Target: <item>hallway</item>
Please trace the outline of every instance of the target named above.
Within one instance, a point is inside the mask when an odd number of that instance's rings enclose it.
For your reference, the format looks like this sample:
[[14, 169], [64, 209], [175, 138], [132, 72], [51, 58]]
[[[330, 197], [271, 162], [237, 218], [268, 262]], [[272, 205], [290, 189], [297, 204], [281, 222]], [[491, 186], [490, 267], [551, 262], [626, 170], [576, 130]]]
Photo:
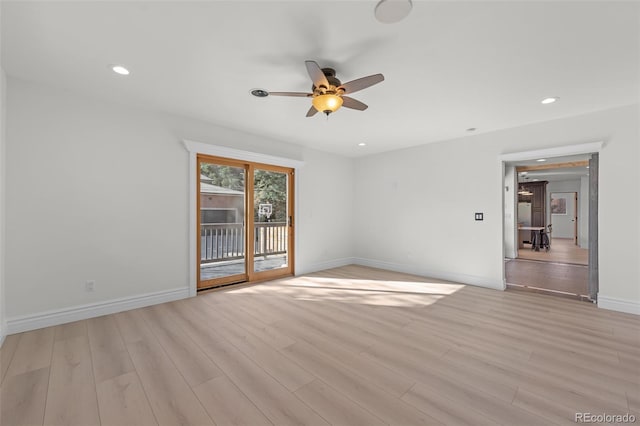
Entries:
[[584, 265], [567, 264], [541, 261], [518, 259], [507, 259], [505, 265], [506, 284], [512, 288], [528, 289], [541, 292], [550, 292], [572, 296], [581, 299], [588, 295], [588, 266]]
[[531, 250], [531, 246], [527, 244], [525, 247], [518, 250], [518, 259], [522, 259], [535, 260], [549, 262], [574, 264], [583, 265], [588, 265], [588, 249], [581, 248], [574, 243], [573, 239], [561, 238], [552, 238], [549, 252], [543, 250], [539, 251], [535, 251]]

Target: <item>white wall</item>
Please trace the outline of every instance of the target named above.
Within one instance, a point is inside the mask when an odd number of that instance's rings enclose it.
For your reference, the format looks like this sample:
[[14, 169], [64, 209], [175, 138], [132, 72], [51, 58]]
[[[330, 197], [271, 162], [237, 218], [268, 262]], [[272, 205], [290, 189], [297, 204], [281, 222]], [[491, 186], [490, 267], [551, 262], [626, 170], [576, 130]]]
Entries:
[[579, 215], [578, 232], [578, 244], [580, 248], [588, 249], [589, 231], [589, 176], [583, 176], [580, 180], [580, 194], [578, 202]]
[[513, 259], [517, 257], [517, 234], [516, 229], [517, 211], [517, 194], [518, 189], [517, 182], [517, 176], [515, 166], [511, 166], [505, 165], [504, 174], [504, 230], [504, 257]]
[[[640, 229], [640, 206], [638, 197], [629, 195], [628, 188], [640, 185], [640, 170], [637, 166], [639, 155], [638, 106], [634, 105], [585, 115], [541, 123], [356, 159], [355, 255], [361, 263], [382, 266], [500, 288], [503, 282], [502, 235], [502, 199], [503, 175], [498, 157], [502, 154], [597, 141], [606, 141], [600, 156], [600, 263], [600, 295], [606, 298], [624, 300], [629, 306], [640, 307], [640, 270], [637, 265], [640, 254], [638, 236]], [[474, 222], [474, 212], [484, 212], [484, 222]]]
[[298, 233], [299, 250], [298, 259], [303, 266], [296, 271], [297, 274], [320, 270], [352, 263], [354, 234], [352, 225], [354, 204], [353, 194], [354, 176], [353, 160], [317, 151], [308, 151], [305, 166], [301, 169], [300, 182], [299, 223], [304, 225]]
[[[599, 246], [600, 298], [605, 297], [614, 300], [630, 301], [636, 303], [640, 300], [640, 244], [640, 239], [635, 237], [640, 235], [640, 195], [638, 191], [640, 184], [640, 170], [638, 166], [640, 158], [640, 143], [639, 112], [637, 107], [624, 110], [624, 114], [616, 122], [617, 126], [612, 128], [609, 142], [599, 157], [599, 201], [598, 218], [599, 230], [598, 234]], [[636, 304], [636, 313], [640, 314], [640, 310]]]
[[[356, 159], [355, 230], [356, 236], [355, 253], [359, 263], [496, 288], [503, 288], [502, 275], [503, 251], [503, 214], [502, 205], [503, 171], [495, 148], [480, 147], [476, 138], [465, 138], [445, 143], [437, 143]], [[484, 212], [484, 221], [474, 221], [474, 212]]]
[[[188, 154], [180, 140], [187, 139], [305, 161], [299, 177], [298, 200], [300, 205], [298, 261], [304, 272], [351, 261], [352, 184], [353, 176], [352, 160], [191, 120], [128, 108], [9, 78], [8, 89], [7, 182], [6, 295], [10, 303], [6, 310], [9, 321], [89, 304], [188, 287], [188, 225], [189, 213]], [[85, 280], [96, 280], [95, 292], [83, 291]]]
[[[547, 206], [550, 206], [550, 201], [551, 193], [564, 192], [578, 192], [578, 243], [579, 247], [588, 249], [588, 233], [589, 229], [588, 225], [589, 211], [589, 179], [587, 175], [578, 180], [558, 181], [549, 182], [547, 186]], [[547, 211], [547, 224], [552, 223], [552, 216], [551, 218], [550, 207]], [[562, 236], [558, 232], [555, 237]], [[556, 230], [554, 226], [554, 234]]]

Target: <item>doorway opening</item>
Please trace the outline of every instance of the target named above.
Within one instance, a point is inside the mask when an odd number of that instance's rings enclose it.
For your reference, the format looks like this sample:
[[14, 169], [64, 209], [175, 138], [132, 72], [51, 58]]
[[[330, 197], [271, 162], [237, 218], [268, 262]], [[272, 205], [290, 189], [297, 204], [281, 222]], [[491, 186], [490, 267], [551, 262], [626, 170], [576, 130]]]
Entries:
[[570, 155], [541, 151], [502, 155], [504, 175], [504, 278], [507, 289], [540, 292], [596, 302], [597, 295], [597, 222], [597, 166], [599, 146], [588, 144]]
[[206, 155], [197, 154], [197, 233], [197, 290], [203, 290], [238, 283], [253, 282], [285, 276], [293, 275], [293, 228], [294, 216], [293, 183], [294, 169], [285, 167]]

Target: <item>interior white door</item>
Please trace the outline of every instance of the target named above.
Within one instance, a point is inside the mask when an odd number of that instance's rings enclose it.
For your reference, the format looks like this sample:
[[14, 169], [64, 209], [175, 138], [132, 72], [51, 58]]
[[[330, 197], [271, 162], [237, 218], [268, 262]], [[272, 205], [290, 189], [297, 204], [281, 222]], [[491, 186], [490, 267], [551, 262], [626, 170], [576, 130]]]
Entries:
[[566, 238], [575, 239], [576, 219], [575, 192], [561, 192], [557, 193], [552, 193], [550, 206], [551, 212], [552, 236], [554, 238]]

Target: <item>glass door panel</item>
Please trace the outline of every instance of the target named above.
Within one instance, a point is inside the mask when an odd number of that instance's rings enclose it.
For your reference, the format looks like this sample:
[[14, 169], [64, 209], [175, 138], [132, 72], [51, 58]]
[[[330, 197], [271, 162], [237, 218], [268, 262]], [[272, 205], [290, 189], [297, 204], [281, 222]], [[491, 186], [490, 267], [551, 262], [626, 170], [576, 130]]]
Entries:
[[247, 280], [245, 247], [246, 247], [245, 217], [246, 195], [246, 167], [214, 162], [199, 158], [199, 173], [198, 196], [199, 214], [198, 223], [200, 234], [198, 251], [200, 261], [199, 268], [198, 289], [213, 287], [220, 285]]
[[290, 256], [291, 219], [290, 202], [290, 171], [266, 169], [256, 167], [253, 172], [253, 272], [257, 274], [267, 271], [287, 269], [291, 270], [290, 265], [291, 261]]

